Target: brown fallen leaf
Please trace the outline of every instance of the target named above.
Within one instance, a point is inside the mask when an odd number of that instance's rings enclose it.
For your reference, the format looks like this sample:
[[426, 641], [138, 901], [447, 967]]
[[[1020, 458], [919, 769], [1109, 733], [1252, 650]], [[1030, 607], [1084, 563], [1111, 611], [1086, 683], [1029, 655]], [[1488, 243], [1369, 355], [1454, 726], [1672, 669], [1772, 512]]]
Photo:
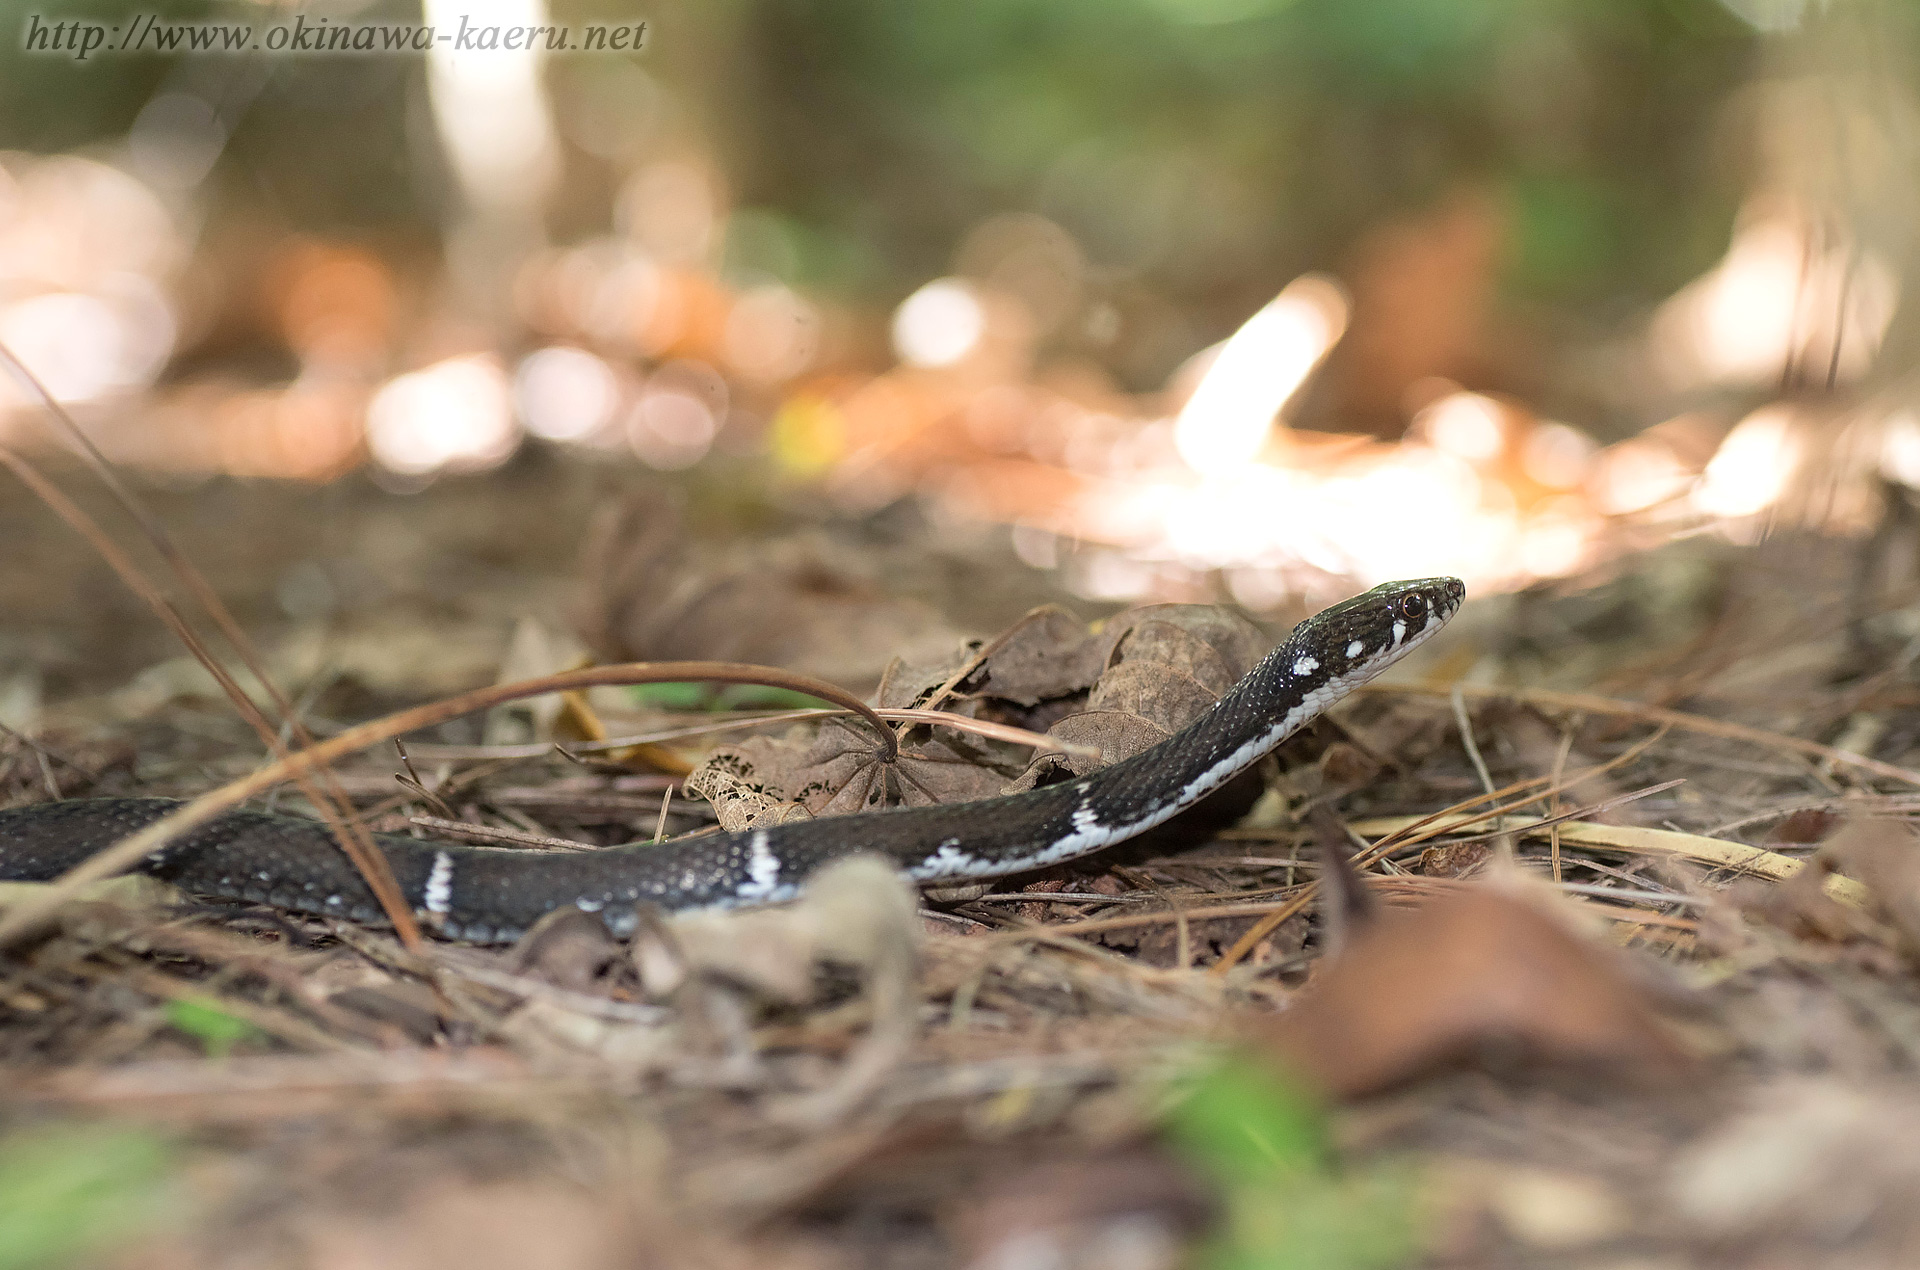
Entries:
[[1412, 911], [1388, 911], [1351, 934], [1345, 952], [1323, 966], [1297, 1000], [1283, 1012], [1248, 1022], [1255, 1042], [1291, 1070], [1336, 1096], [1355, 1096], [1406, 1082], [1442, 1067], [1492, 1057], [1603, 1069], [1622, 1076], [1671, 1077], [1691, 1061], [1613, 949], [1581, 938], [1530, 901], [1488, 886], [1461, 886]]
[[620, 959], [621, 949], [599, 917], [572, 906], [547, 913], [511, 949], [511, 964], [516, 972], [573, 992], [590, 993], [604, 990], [604, 980]]
[[993, 640], [966, 642], [946, 657], [917, 662], [894, 659], [882, 677], [875, 704], [882, 707], [939, 708], [1045, 730], [1080, 752], [1039, 754], [949, 729], [914, 727], [904, 732], [898, 760], [882, 763], [869, 737], [853, 725], [835, 720], [720, 745], [687, 779], [686, 790], [712, 801], [723, 828], [737, 830], [802, 817], [983, 799], [1090, 772], [1149, 748], [1192, 721], [1243, 675], [1265, 648], [1259, 629], [1234, 611], [1209, 605], [1153, 605], [1121, 614], [1097, 632], [1058, 608], [1035, 609]]
[[1816, 911], [1825, 919], [1821, 931], [1833, 938], [1833, 931], [1885, 939], [1889, 937], [1911, 959], [1920, 959], [1920, 838], [1901, 821], [1864, 819], [1847, 822], [1822, 847], [1811, 866], [1779, 890], [1784, 894], [1800, 877], [1821, 877], [1833, 870], [1853, 877], [1867, 886], [1875, 914], [1891, 924], [1892, 933], [1837, 904], [1822, 893], [1819, 902], [1798, 893], [1806, 888], [1796, 888], [1792, 898], [1800, 903], [1797, 913], [1811, 922]]
[[1011, 747], [996, 747], [975, 737], [941, 733], [918, 744], [903, 745], [894, 763], [885, 763], [869, 734], [840, 720], [826, 720], [815, 729], [797, 728], [782, 736], [754, 737], [718, 747], [685, 781], [686, 792], [709, 799], [723, 828], [735, 831], [798, 818], [844, 814], [888, 806], [918, 806], [991, 797], [1001, 792], [1020, 766], [1008, 759]]
[[[1111, 666], [1126, 661], [1159, 662], [1200, 680], [1217, 693], [1222, 693], [1248, 671], [1271, 646], [1273, 641], [1239, 611], [1219, 605], [1179, 604], [1144, 605], [1116, 615], [1102, 630], [1108, 642], [1104, 663]], [[1194, 646], [1196, 641], [1214, 654], [1209, 658]]]
[[1115, 711], [1142, 718], [1170, 735], [1206, 709], [1221, 695], [1183, 671], [1154, 663], [1127, 662], [1110, 667], [1093, 688], [1088, 701], [1090, 711]]
[[1418, 863], [1419, 871], [1427, 877], [1462, 878], [1478, 870], [1493, 854], [1493, 846], [1487, 842], [1468, 842], [1431, 847], [1422, 851]]
[[1109, 640], [1088, 628], [1087, 624], [1060, 606], [1046, 605], [1031, 612], [995, 640], [976, 688], [979, 694], [1029, 707], [1082, 692], [1098, 677], [1108, 651]]

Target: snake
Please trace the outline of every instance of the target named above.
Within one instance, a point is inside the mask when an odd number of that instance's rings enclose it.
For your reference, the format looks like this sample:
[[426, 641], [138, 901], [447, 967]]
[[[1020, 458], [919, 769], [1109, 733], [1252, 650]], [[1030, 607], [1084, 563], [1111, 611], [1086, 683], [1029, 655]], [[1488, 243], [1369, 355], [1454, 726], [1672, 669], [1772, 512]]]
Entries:
[[[547, 914], [570, 907], [598, 914], [615, 936], [633, 932], [644, 904], [670, 911], [778, 903], [795, 897], [809, 874], [835, 859], [876, 853], [918, 884], [953, 887], [1041, 869], [1091, 854], [1161, 825], [1248, 769], [1327, 709], [1432, 637], [1459, 610], [1466, 590], [1457, 578], [1429, 578], [1383, 584], [1312, 615], [1183, 730], [1123, 760], [1081, 776], [994, 798], [821, 817], [574, 853], [454, 845], [390, 834], [374, 835], [407, 902], [427, 927], [446, 937], [478, 943], [512, 942]], [[372, 890], [320, 821], [243, 809], [226, 812], [149, 853], [135, 869], [196, 895], [372, 924], [385, 921]], [[84, 798], [0, 810], [0, 880], [48, 881], [180, 806], [167, 798]]]

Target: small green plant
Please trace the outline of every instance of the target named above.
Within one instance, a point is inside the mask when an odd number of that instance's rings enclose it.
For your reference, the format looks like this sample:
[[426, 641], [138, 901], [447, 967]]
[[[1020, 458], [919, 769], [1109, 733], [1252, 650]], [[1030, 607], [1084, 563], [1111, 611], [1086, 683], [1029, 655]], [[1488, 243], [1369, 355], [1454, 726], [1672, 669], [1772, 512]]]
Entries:
[[241, 1042], [258, 1037], [262, 1034], [251, 1024], [208, 1004], [188, 999], [177, 999], [167, 1002], [165, 1016], [170, 1026], [200, 1041], [209, 1057], [222, 1058]]
[[166, 1211], [166, 1177], [172, 1154], [162, 1139], [144, 1131], [96, 1126], [67, 1126], [17, 1132], [0, 1137], [0, 1270], [51, 1270], [154, 1225]]
[[1414, 1177], [1402, 1169], [1381, 1167], [1351, 1172], [1336, 1167], [1323, 1108], [1309, 1094], [1264, 1066], [1239, 1056], [1214, 1063], [1192, 1078], [1168, 1117], [1167, 1130], [1176, 1147], [1218, 1187], [1223, 1203], [1222, 1223], [1197, 1263], [1206, 1270], [1381, 1270], [1408, 1262], [1418, 1250]]

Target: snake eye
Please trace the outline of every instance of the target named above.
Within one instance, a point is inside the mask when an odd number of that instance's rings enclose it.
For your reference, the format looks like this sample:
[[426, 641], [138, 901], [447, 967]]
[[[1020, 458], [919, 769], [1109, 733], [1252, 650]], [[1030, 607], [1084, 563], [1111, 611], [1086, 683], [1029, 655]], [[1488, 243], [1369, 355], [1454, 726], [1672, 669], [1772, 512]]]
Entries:
[[1409, 594], [1402, 597], [1398, 604], [1398, 610], [1402, 616], [1408, 619], [1414, 619], [1423, 615], [1426, 610], [1426, 602], [1422, 597], [1416, 594]]

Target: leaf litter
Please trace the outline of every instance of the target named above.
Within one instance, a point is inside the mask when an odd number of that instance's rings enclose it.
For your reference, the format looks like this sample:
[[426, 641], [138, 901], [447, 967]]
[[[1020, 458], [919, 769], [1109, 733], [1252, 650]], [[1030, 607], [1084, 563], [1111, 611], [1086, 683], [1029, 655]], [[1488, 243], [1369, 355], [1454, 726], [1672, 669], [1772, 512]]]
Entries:
[[[1582, 594], [1478, 600], [1427, 658], [1314, 727], [1233, 802], [1114, 851], [947, 903], [915, 901], [890, 874], [845, 865], [783, 910], [647, 917], [630, 942], [564, 913], [505, 950], [400, 943], [390, 934], [110, 882], [0, 962], [0, 1132], [74, 1143], [75, 1169], [132, 1212], [153, 1170], [104, 1168], [120, 1132], [165, 1163], [172, 1218], [92, 1265], [495, 1265], [1521, 1265], [1901, 1265], [1909, 1262], [1920, 1007], [1912, 771], [1920, 744], [1897, 647], [1869, 658], [1811, 602], [1766, 603], [1787, 558], [1809, 589], [1844, 574], [1846, 543], [1677, 544], [1739, 580], [1709, 606], [1658, 567]], [[659, 801], [672, 779], [625, 752], [569, 749], [567, 713], [517, 716], [485, 738], [453, 720], [410, 742], [411, 774], [377, 751], [336, 764], [337, 789], [364, 818], [454, 819], [510, 840], [594, 847], [747, 819], [985, 797], [1119, 759], [1180, 727], [1236, 680], [1277, 635], [1222, 607], [1150, 605], [1093, 622], [1044, 604], [988, 637], [943, 618], [940, 647], [901, 638], [893, 665], [843, 656], [883, 708], [936, 710], [1072, 744], [1050, 751], [934, 722], [891, 720], [903, 760], [884, 764], [865, 725], [838, 718], [703, 736], [690, 730], [752, 716], [659, 707], [601, 687], [580, 698], [609, 737], [663, 729], [712, 797]], [[199, 792], [258, 761], [244, 735], [189, 697], [117, 694], [111, 685], [0, 739], [0, 792], [10, 805], [89, 793]], [[823, 525], [759, 565], [739, 542], [716, 546], [733, 594], [838, 564], [865, 589], [834, 583], [814, 668], [828, 667], [849, 595], [884, 610], [887, 572]], [[669, 536], [655, 529], [627, 573], [587, 571], [626, 632], [697, 632], [699, 563], [659, 590]], [[356, 678], [315, 674], [303, 702], [317, 724], [409, 703]], [[10, 1219], [29, 1191], [0, 1192], [0, 1248], [43, 1229]], [[497, 606], [439, 617], [451, 642], [495, 623]], [[1495, 797], [1462, 744], [1463, 715]]]

